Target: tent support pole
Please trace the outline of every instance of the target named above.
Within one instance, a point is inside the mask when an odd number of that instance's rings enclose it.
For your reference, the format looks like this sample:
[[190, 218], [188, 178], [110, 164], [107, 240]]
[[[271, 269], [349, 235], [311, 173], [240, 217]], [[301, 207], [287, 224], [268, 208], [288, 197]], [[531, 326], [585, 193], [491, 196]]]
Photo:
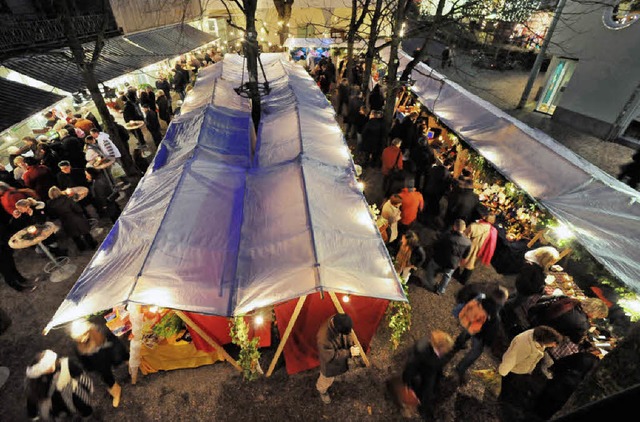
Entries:
[[230, 363], [239, 371], [242, 371], [242, 369], [238, 363], [215, 341], [198, 326], [194, 321], [181, 311], [177, 310], [174, 310], [175, 314], [179, 317], [191, 328], [199, 335], [221, 355]]
[[[361, 355], [366, 366], [366, 367], [370, 367], [370, 362], [359, 340], [356, 335], [354, 330], [352, 330], [351, 333], [355, 343], [359, 348], [361, 352]], [[345, 313], [343, 308], [334, 291], [328, 291], [329, 294], [337, 310], [341, 313]]]
[[293, 328], [307, 297], [307, 294], [299, 298], [293, 313], [284, 333], [283, 337], [280, 342], [273, 358], [271, 362], [267, 372], [266, 377], [270, 377], [280, 356]]

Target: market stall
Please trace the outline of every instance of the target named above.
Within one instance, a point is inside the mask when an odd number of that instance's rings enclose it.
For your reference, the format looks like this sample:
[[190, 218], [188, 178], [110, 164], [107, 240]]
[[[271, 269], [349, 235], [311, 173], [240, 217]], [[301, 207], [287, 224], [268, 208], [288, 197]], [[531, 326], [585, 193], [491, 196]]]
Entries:
[[[590, 254], [625, 284], [635, 291], [640, 291], [640, 250], [635, 246], [640, 235], [640, 193], [617, 180], [563, 146], [541, 131], [529, 127], [496, 107], [472, 94], [421, 62], [410, 75], [415, 82], [412, 89], [421, 103], [442, 122], [450, 128], [504, 176], [546, 209], [556, 219], [567, 227]], [[401, 70], [412, 58], [400, 52]]]
[[[191, 336], [205, 341], [192, 341], [196, 350], [213, 349], [237, 367], [237, 363], [223, 351], [230, 317], [245, 316], [253, 328], [273, 313], [281, 340], [269, 373], [282, 352], [290, 374], [318, 365], [316, 350], [308, 346], [320, 323], [335, 311], [350, 311], [357, 339], [366, 351], [389, 300], [406, 300], [384, 244], [368, 210], [365, 199], [355, 183], [354, 166], [329, 103], [303, 70], [287, 63], [279, 53], [261, 55], [272, 90], [263, 100], [261, 128], [255, 138], [248, 103], [232, 90], [241, 83], [243, 58], [228, 54], [223, 62], [205, 69], [184, 103], [183, 113], [172, 122], [151, 166], [118, 220], [46, 328], [62, 326], [89, 315], [127, 304], [133, 337], [132, 350], [144, 350], [141, 341], [146, 331], [145, 323], [150, 317], [147, 307], [172, 310], [185, 325]], [[183, 333], [173, 331], [160, 346], [179, 344]], [[144, 368], [145, 353], [132, 353], [132, 366]], [[262, 342], [270, 339], [256, 328], [253, 334]]]

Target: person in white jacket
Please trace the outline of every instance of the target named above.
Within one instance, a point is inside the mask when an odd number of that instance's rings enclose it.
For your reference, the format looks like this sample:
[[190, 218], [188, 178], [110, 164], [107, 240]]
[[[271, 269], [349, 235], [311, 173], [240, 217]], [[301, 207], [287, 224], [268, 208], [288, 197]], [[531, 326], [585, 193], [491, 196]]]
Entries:
[[90, 133], [93, 138], [97, 140], [97, 143], [100, 149], [103, 153], [105, 158], [113, 158], [117, 159], [121, 158], [121, 154], [117, 147], [113, 143], [110, 139], [109, 135], [96, 129], [91, 129]]
[[395, 194], [390, 197], [383, 205], [381, 213], [381, 216], [387, 220], [391, 229], [391, 233], [389, 237], [388, 244], [390, 244], [396, 240], [398, 236], [398, 222], [401, 217], [401, 212], [400, 208], [402, 203], [402, 199], [399, 195]]
[[557, 346], [562, 340], [563, 336], [553, 328], [546, 326], [539, 326], [523, 332], [514, 337], [503, 357], [498, 369], [499, 374], [503, 377], [500, 397], [501, 401], [520, 405], [524, 402], [532, 402], [531, 396], [535, 394], [536, 381], [542, 374], [542, 370], [534, 372], [545, 355], [545, 349]]

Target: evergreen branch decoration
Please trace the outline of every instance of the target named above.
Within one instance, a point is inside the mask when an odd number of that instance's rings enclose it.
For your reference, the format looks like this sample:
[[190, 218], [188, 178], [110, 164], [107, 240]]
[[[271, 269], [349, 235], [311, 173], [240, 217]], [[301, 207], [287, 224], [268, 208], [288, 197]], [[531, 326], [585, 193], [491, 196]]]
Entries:
[[[412, 308], [409, 302], [391, 301], [388, 310], [388, 325], [391, 330], [391, 344], [393, 350], [397, 349], [400, 344], [401, 339], [404, 334], [410, 330], [411, 326], [411, 316]], [[400, 278], [402, 287], [406, 297], [409, 299], [407, 282], [401, 277]]]
[[250, 381], [257, 379], [262, 372], [259, 362], [262, 353], [258, 350], [259, 336], [249, 340], [249, 326], [245, 321], [243, 316], [237, 316], [230, 323], [230, 335], [232, 343], [240, 347], [238, 363], [242, 369], [244, 379]]

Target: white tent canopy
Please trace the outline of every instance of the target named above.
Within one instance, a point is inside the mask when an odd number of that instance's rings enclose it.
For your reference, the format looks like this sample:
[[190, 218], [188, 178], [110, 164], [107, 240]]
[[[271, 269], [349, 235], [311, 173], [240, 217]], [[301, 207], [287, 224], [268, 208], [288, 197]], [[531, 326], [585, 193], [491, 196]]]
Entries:
[[365, 199], [355, 184], [354, 166], [330, 105], [305, 71], [285, 62], [281, 54], [262, 54], [262, 60], [273, 91], [263, 99], [262, 118], [254, 157], [252, 153], [253, 132], [248, 103], [232, 90], [241, 83], [242, 58], [228, 55], [223, 62], [201, 70], [198, 81], [183, 105], [183, 114], [173, 121], [150, 169], [138, 186], [119, 219], [48, 325], [48, 329], [123, 303], [134, 302], [221, 316], [238, 315], [317, 291], [332, 291], [391, 300], [406, 300], [381, 237], [369, 213]]
[[332, 47], [335, 43], [334, 38], [317, 38], [313, 37], [309, 38], [301, 38], [289, 37], [284, 42], [283, 46], [289, 48], [327, 48]]
[[[632, 289], [640, 292], [640, 193], [612, 177], [559, 143], [543, 132], [528, 126], [489, 103], [472, 94], [421, 62], [413, 71], [411, 76], [415, 83], [412, 89], [422, 103], [505, 176], [523, 189], [549, 211], [560, 222], [568, 226], [582, 245], [613, 274]], [[402, 52], [399, 56], [402, 70], [412, 58]]]

